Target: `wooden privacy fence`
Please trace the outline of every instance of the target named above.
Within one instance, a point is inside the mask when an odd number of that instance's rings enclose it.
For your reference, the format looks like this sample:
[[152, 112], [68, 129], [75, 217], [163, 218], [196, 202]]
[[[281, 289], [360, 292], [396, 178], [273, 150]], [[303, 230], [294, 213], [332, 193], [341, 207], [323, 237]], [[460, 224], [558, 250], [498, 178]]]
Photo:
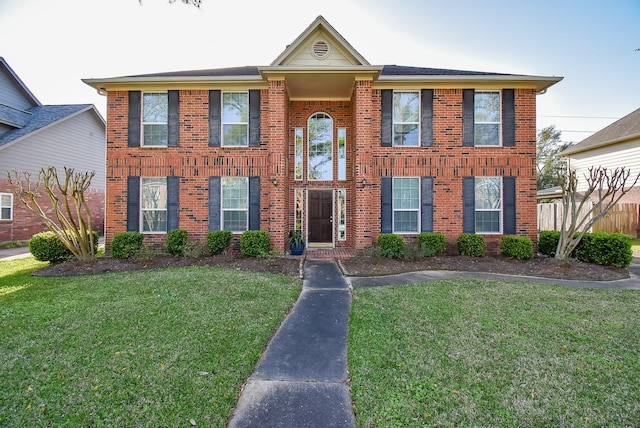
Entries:
[[[627, 234], [635, 238], [638, 237], [638, 204], [630, 203], [616, 204], [606, 215], [595, 223], [591, 231], [594, 232], [622, 233]], [[538, 230], [561, 230], [563, 211], [561, 203], [545, 203], [537, 205]], [[586, 202], [581, 212], [582, 216], [586, 215], [591, 208], [592, 203]]]

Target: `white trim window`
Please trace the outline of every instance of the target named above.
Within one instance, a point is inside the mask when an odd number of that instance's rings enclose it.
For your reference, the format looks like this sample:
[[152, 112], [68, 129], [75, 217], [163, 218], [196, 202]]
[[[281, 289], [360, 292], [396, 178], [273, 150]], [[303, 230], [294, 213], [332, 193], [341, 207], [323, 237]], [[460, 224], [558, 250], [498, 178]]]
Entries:
[[249, 190], [249, 182], [248, 177], [222, 177], [221, 184], [221, 207], [222, 229], [237, 233], [248, 230]]
[[502, 220], [503, 194], [502, 177], [475, 177], [475, 231], [479, 234], [498, 234], [502, 233]]
[[417, 147], [420, 143], [420, 91], [394, 91], [393, 96], [393, 146], [404, 146]]
[[0, 220], [13, 220], [13, 193], [0, 193]]
[[298, 181], [303, 179], [303, 128], [299, 127], [296, 127], [294, 133], [294, 140], [295, 138], [294, 147], [295, 151], [294, 162], [294, 168], [295, 174], [294, 179]]
[[167, 232], [167, 181], [166, 177], [141, 177], [141, 191], [140, 210], [142, 233], [163, 233]]
[[337, 200], [338, 234], [338, 241], [346, 241], [346, 189], [337, 189]]
[[314, 113], [308, 120], [308, 180], [333, 180], [333, 120], [327, 113]]
[[346, 128], [337, 128], [338, 150], [338, 180], [346, 180]]
[[227, 147], [247, 147], [249, 140], [249, 92], [222, 92], [222, 146]]
[[476, 91], [474, 95], [474, 146], [501, 146], [501, 95], [499, 91]]
[[393, 233], [419, 233], [420, 205], [420, 177], [394, 177], [392, 186], [393, 190], [392, 205], [393, 203]]
[[166, 147], [168, 144], [168, 93], [149, 92], [142, 95], [142, 146], [147, 147]]

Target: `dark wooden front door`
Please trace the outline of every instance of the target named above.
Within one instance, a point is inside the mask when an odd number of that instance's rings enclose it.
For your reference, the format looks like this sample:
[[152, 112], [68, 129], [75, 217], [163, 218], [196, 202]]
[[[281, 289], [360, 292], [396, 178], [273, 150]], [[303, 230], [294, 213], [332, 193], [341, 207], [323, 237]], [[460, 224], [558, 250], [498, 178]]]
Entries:
[[309, 215], [308, 220], [309, 230], [308, 243], [333, 243], [332, 215], [333, 211], [333, 190], [309, 190]]

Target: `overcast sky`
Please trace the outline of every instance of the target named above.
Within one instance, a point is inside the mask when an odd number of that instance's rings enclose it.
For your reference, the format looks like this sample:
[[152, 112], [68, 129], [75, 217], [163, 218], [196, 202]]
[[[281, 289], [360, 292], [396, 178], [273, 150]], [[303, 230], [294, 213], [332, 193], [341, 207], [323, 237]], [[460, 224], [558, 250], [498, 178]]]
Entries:
[[43, 104], [94, 104], [106, 119], [106, 99], [79, 79], [123, 76], [157, 72], [253, 65], [268, 65], [320, 14], [359, 52], [373, 65], [388, 64], [547, 76], [564, 76], [563, 80], [538, 97], [538, 129], [553, 124], [563, 133], [563, 140], [576, 142], [640, 107], [640, 50], [640, 4], [640, 0], [538, 0], [520, 1], [498, 0], [326, 0], [309, 2], [301, 0], [204, 0], [201, 9], [180, 4], [169, 5], [165, 0], [126, 0], [0, 0], [0, 54]]

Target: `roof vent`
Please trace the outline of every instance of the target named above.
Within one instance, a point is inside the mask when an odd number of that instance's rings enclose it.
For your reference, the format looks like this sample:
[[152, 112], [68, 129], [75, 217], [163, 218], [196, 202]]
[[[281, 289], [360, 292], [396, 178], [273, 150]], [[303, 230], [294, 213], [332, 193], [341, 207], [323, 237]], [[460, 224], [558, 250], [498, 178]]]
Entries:
[[329, 53], [329, 45], [324, 41], [316, 41], [313, 46], [312, 49], [312, 53], [315, 57], [319, 59], [323, 59], [327, 57]]

